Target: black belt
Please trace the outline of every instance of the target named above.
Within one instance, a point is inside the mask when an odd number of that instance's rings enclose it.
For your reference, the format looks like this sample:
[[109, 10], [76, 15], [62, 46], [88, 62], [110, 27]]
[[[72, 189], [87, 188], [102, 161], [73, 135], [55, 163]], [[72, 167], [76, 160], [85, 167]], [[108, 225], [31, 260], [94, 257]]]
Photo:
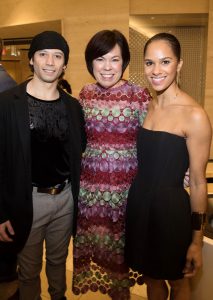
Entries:
[[37, 188], [37, 192], [40, 193], [46, 193], [52, 195], [56, 195], [62, 192], [64, 188], [69, 181], [70, 180], [67, 180], [63, 182], [63, 183], [55, 185], [56, 186], [50, 187], [43, 187], [37, 186], [37, 185], [33, 183], [32, 185]]

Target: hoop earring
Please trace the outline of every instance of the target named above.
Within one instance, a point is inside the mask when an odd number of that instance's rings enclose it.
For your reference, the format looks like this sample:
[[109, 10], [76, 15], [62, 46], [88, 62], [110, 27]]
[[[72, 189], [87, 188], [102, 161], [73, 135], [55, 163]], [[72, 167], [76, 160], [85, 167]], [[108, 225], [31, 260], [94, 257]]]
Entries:
[[176, 83], [179, 88], [180, 86], [180, 72], [177, 72], [176, 77]]

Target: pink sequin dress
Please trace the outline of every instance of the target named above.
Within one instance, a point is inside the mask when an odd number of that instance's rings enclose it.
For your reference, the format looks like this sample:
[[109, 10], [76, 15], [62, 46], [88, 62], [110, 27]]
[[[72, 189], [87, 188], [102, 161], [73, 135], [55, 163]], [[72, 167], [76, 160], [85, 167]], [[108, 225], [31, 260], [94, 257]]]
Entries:
[[148, 90], [125, 81], [123, 85], [113, 88], [105, 89], [96, 84], [85, 85], [80, 94], [80, 99], [85, 115], [87, 138], [87, 148], [83, 157], [80, 189], [77, 234], [74, 240], [74, 257], [73, 290], [74, 294], [85, 294], [88, 290], [99, 291], [104, 294], [108, 294], [112, 299], [119, 300], [130, 299], [129, 288], [135, 281], [130, 279], [129, 269], [124, 262], [124, 231], [126, 202], [129, 188], [137, 169], [136, 144], [136, 136], [139, 128], [142, 123], [147, 111], [147, 107], [150, 97]]

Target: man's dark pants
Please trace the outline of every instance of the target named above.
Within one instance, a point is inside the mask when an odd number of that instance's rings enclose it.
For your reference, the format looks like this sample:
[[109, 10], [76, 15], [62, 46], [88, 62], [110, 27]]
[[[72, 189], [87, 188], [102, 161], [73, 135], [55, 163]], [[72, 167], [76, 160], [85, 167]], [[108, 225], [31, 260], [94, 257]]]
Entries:
[[15, 280], [17, 278], [17, 274], [16, 270], [17, 266], [17, 258], [15, 254], [12, 255], [11, 253], [9, 254], [5, 254], [0, 256], [0, 282], [6, 282]]

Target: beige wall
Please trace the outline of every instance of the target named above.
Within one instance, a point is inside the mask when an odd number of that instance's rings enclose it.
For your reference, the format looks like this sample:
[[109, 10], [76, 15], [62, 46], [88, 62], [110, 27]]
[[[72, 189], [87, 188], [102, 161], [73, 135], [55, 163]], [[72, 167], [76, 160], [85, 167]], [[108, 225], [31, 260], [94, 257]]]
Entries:
[[128, 37], [129, 0], [107, 0], [109, 1], [101, 0], [78, 0], [31, 0], [33, 1], [25, 0], [0, 0], [0, 6], [5, 8], [0, 10], [0, 27], [10, 26], [55, 20], [62, 20], [62, 32], [69, 43], [71, 50], [70, 60], [66, 73], [66, 77], [72, 85], [74, 95], [77, 95], [82, 86], [86, 83], [91, 81], [92, 79], [87, 72], [84, 61], [84, 52], [85, 46], [91, 36], [99, 30], [116, 28], [120, 30]]
[[208, 13], [209, 1], [210, 0], [180, 0], [176, 1], [172, 0], [160, 0], [162, 1], [154, 0], [130, 0], [130, 14], [168, 14], [189, 13]]
[[[69, 43], [71, 48], [70, 62], [66, 73], [66, 77], [71, 83], [75, 97], [83, 85], [92, 80], [86, 69], [84, 59], [84, 52], [85, 46], [91, 36], [99, 30], [108, 28], [111, 29], [116, 28], [122, 31], [128, 38], [129, 24], [129, 14], [151, 14], [204, 13], [209, 13], [209, 22], [208, 43], [205, 100], [205, 107], [210, 117], [211, 121], [213, 121], [213, 64], [213, 0], [181, 0], [177, 1], [165, 0], [107, 0], [79, 0], [31, 0], [0, 0], [0, 6], [5, 9], [0, 9], [0, 27], [10, 26], [55, 20], [62, 20], [62, 32]], [[211, 158], [213, 158], [213, 147], [211, 153]]]
[[[189, 13], [209, 13], [208, 24], [207, 52], [206, 67], [206, 79], [205, 94], [204, 107], [208, 114], [211, 122], [213, 126], [213, 45], [213, 0], [193, 0], [195, 1], [187, 0], [181, 0], [177, 1], [165, 0], [161, 1], [155, 0], [148, 0], [150, 1], [142, 0], [130, 0], [130, 14], [134, 15], [141, 14], [166, 14]], [[213, 159], [213, 142], [212, 144], [210, 158]]]

